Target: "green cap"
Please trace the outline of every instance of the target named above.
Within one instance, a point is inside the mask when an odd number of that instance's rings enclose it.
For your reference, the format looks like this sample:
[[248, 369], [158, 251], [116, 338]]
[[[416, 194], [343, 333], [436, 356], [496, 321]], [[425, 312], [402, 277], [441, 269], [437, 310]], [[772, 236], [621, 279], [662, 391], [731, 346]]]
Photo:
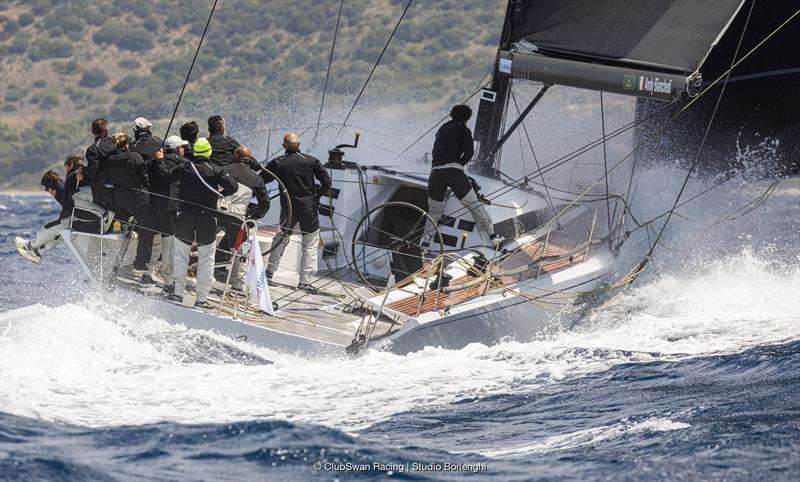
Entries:
[[212, 153], [212, 149], [210, 144], [207, 138], [201, 137], [196, 140], [193, 147], [193, 153], [195, 157], [202, 157], [209, 158]]

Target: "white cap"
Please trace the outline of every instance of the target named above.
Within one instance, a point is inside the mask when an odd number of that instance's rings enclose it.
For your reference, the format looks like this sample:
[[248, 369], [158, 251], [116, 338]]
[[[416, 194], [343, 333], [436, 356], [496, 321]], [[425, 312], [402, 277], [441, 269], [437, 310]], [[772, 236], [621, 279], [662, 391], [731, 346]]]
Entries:
[[152, 125], [147, 119], [143, 117], [140, 117], [135, 119], [134, 124], [135, 128], [140, 129], [148, 128], [152, 127]]
[[168, 137], [165, 141], [165, 146], [171, 149], [176, 149], [180, 146], [184, 146], [189, 145], [189, 142], [180, 138], [178, 135], [173, 135]]

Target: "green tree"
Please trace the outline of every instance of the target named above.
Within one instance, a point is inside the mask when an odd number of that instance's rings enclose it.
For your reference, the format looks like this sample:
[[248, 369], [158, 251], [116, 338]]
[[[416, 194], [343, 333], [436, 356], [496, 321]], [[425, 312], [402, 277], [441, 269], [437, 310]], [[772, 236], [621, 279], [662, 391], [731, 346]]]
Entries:
[[20, 14], [18, 18], [19, 25], [22, 27], [25, 27], [32, 24], [35, 20], [35, 18], [31, 13], [27, 12]]
[[53, 39], [41, 38], [36, 40], [28, 50], [28, 55], [31, 60], [36, 61], [53, 58], [68, 58], [72, 56], [73, 52], [73, 48], [70, 42], [64, 39]]
[[98, 68], [92, 68], [85, 71], [82, 76], [80, 81], [80, 85], [86, 87], [98, 87], [103, 85], [107, 83], [109, 79], [106, 73], [102, 70]]

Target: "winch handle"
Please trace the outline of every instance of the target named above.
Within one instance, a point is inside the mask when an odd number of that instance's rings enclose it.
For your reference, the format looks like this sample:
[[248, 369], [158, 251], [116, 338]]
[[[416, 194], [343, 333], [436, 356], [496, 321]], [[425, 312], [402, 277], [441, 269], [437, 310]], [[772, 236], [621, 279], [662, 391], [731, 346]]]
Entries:
[[335, 149], [348, 148], [357, 148], [361, 134], [357, 131], [355, 134], [355, 139], [353, 144], [352, 145], [344, 144], [337, 145], [336, 144]]

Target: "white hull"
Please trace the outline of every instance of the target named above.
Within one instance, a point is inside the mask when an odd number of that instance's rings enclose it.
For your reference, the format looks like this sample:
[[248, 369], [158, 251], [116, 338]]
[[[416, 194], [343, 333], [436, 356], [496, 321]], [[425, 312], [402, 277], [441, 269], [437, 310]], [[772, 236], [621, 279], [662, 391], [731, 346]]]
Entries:
[[[431, 347], [458, 349], [472, 343], [491, 345], [504, 340], [527, 341], [545, 336], [567, 323], [574, 323], [576, 312], [572, 306], [563, 309], [547, 305], [548, 295], [541, 296], [541, 302], [533, 303], [517, 296], [498, 291], [455, 306], [447, 312], [429, 313], [405, 319], [400, 328], [388, 336], [380, 338], [381, 329], [376, 330], [376, 339], [366, 347], [403, 354]], [[355, 316], [341, 322], [327, 324], [295, 318], [290, 321], [279, 321], [265, 316], [262, 321], [242, 320], [241, 313], [236, 317], [168, 302], [156, 297], [119, 287], [107, 292], [108, 299], [118, 306], [124, 306], [129, 310], [154, 316], [173, 324], [216, 333], [238, 341], [245, 341], [280, 353], [311, 358], [345, 355], [347, 346], [352, 342], [359, 319]], [[523, 285], [508, 287], [529, 295], [542, 295], [541, 289], [590, 291], [605, 283], [611, 255], [598, 254], [586, 261]], [[64, 238], [77, 254], [81, 251], [76, 244], [76, 238], [85, 238], [82, 234], [76, 235], [64, 230]], [[338, 308], [336, 300], [322, 300], [331, 306], [331, 313]], [[277, 293], [281, 288], [274, 286], [272, 292]], [[107, 243], [115, 243], [108, 238]]]
[[[135, 236], [122, 254], [123, 236], [119, 234], [98, 235], [64, 230], [62, 237], [88, 276], [104, 289], [112, 285], [108, 295], [133, 300], [132, 309], [145, 311], [174, 324], [215, 332], [236, 340], [243, 340], [279, 352], [307, 357], [334, 356], [370, 348], [406, 353], [433, 346], [456, 350], [474, 342], [489, 345], [508, 339], [527, 341], [547, 334], [573, 319], [574, 303], [582, 302], [581, 293], [590, 292], [605, 284], [613, 258], [604, 245], [567, 250], [550, 239], [552, 227], [529, 233], [509, 245], [508, 264], [524, 268], [513, 275], [503, 275], [491, 284], [464, 266], [475, 261], [475, 251], [485, 241], [474, 234], [470, 213], [461, 209], [462, 215], [448, 224], [442, 221], [441, 232], [453, 239], [463, 238], [461, 248], [474, 248], [461, 252], [459, 263], [449, 264], [445, 271], [459, 281], [449, 294], [431, 289], [431, 278], [417, 274], [410, 283], [377, 295], [357, 281], [320, 277], [316, 286], [334, 286], [335, 291], [310, 294], [294, 290], [299, 264], [299, 243], [291, 242], [271, 283], [272, 299], [279, 304], [275, 319], [250, 308], [244, 313], [244, 299], [224, 297], [224, 286], [216, 282], [210, 299], [220, 307], [212, 311], [193, 308], [191, 294], [184, 299], [185, 306], [161, 300], [127, 275], [111, 268], [131, 263], [135, 249]], [[349, 189], [348, 180], [359, 179], [356, 169], [334, 171], [334, 188], [341, 182], [333, 207], [353, 222], [334, 227], [322, 217], [322, 241], [340, 244], [327, 259], [321, 250], [318, 264], [321, 271], [350, 265], [344, 244], [358, 234], [353, 225], [364, 213], [357, 190]], [[549, 209], [544, 200], [529, 191], [513, 190], [487, 209], [497, 224], [535, 222], [540, 226]], [[368, 170], [370, 182], [364, 186], [372, 204], [399, 200], [411, 190], [425, 195], [425, 179], [420, 177]], [[587, 224], [582, 232], [571, 232], [571, 246], [590, 245], [595, 222], [586, 210], [560, 217], [563, 223]], [[389, 277], [392, 251], [364, 263], [365, 273]], [[272, 244], [270, 235], [259, 235], [262, 253]], [[261, 226], [276, 222], [277, 209], [270, 212]], [[449, 198], [449, 212], [460, 212], [456, 199]], [[481, 183], [494, 190], [498, 181], [481, 179]], [[460, 289], [465, 278], [473, 281], [470, 289]], [[382, 223], [379, 212], [370, 222]], [[443, 247], [452, 253], [454, 244]]]

